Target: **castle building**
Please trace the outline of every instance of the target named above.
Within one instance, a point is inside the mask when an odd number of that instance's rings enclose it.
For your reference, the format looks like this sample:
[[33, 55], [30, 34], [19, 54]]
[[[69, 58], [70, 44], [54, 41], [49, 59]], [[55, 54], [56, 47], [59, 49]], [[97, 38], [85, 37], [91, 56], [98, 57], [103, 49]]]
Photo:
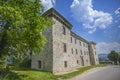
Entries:
[[45, 46], [44, 45], [44, 50], [38, 55], [33, 55], [32, 58], [31, 66], [32, 68], [42, 70], [51, 72], [55, 74], [63, 72], [68, 72], [74, 70], [79, 67], [94, 65], [99, 64], [97, 51], [95, 45], [97, 44], [93, 42], [89, 42], [83, 38], [79, 36], [73, 32], [71, 30], [72, 26], [71, 23], [66, 20], [62, 15], [58, 13], [55, 9], [51, 8], [42, 15], [45, 16], [49, 16], [55, 23], [52, 27], [48, 27], [43, 33], [46, 37], [47, 38], [47, 42]]

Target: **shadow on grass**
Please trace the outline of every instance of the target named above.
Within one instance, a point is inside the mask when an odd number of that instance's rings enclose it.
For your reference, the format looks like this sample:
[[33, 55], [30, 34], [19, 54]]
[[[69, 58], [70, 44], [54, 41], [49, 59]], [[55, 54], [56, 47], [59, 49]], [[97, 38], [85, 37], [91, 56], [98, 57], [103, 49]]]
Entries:
[[18, 68], [14, 69], [16, 68], [12, 69], [12, 70], [19, 71], [36, 71], [41, 72], [39, 71], [44, 72], [51, 73], [53, 72], [49, 72], [47, 71], [41, 70], [29, 68], [20, 68], [16, 69]]
[[27, 75], [18, 75], [17, 73], [3, 69], [0, 69], [0, 80], [22, 80], [23, 77], [27, 77]]

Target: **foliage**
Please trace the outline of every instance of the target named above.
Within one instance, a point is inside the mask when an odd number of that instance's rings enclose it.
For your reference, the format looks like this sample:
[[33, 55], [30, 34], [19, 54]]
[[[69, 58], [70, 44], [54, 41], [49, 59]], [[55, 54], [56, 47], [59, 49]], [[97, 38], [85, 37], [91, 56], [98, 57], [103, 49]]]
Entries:
[[113, 50], [114, 51], [109, 52], [111, 53], [109, 54], [108, 55], [109, 60], [113, 61], [115, 65], [116, 64], [117, 64], [118, 57], [118, 53], [117, 52]]
[[118, 57], [119, 65], [120, 63], [120, 53]]
[[46, 38], [42, 35], [42, 33], [48, 26], [52, 26], [53, 22], [50, 18], [42, 16], [43, 11], [43, 7], [40, 3], [40, 0], [0, 0], [0, 57], [3, 57], [3, 55], [9, 55], [14, 54], [12, 55], [18, 56], [19, 53], [19, 56], [25, 56], [27, 51], [29, 51], [31, 55], [35, 53], [39, 53], [43, 48], [46, 42]]
[[30, 59], [27, 57], [26, 57], [22, 59], [15, 58], [17, 59], [13, 59], [13, 64], [12, 65], [16, 67], [14, 69], [24, 68], [22, 69], [27, 68], [29, 68], [27, 69], [31, 68], [31, 59]]
[[22, 80], [19, 75], [14, 72], [10, 71], [8, 71], [5, 69], [0, 69], [0, 80]]

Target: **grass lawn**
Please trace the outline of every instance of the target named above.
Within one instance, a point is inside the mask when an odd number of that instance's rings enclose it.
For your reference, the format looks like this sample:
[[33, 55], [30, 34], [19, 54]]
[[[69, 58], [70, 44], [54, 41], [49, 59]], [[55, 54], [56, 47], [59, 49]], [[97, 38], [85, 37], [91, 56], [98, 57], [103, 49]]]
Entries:
[[71, 78], [76, 76], [92, 68], [99, 67], [103, 67], [107, 65], [99, 64], [101, 65], [95, 65], [84, 67], [78, 68], [77, 71], [70, 73], [62, 75], [59, 75], [60, 78], [65, 79]]
[[17, 72], [20, 77], [21, 75], [21, 80], [57, 80], [57, 77], [51, 73], [50, 72], [46, 72], [35, 70], [21, 70], [19, 71], [14, 71], [16, 74]]
[[57, 80], [58, 78], [67, 79], [75, 76], [78, 75], [83, 72], [92, 68], [97, 67], [101, 67], [106, 65], [91, 65], [93, 66], [81, 67], [83, 68], [78, 68], [78, 70], [74, 72], [62, 75], [53, 75], [53, 74], [49, 72], [45, 72], [31, 69], [19, 70], [12, 70], [11, 73], [10, 73], [6, 75], [1, 77], [1, 74], [0, 76], [0, 80]]

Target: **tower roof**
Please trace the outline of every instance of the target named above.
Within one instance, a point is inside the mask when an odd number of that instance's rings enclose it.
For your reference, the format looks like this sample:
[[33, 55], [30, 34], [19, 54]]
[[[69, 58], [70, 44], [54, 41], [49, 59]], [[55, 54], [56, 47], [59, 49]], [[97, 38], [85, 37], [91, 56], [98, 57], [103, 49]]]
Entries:
[[44, 13], [43, 12], [43, 16], [53, 16], [54, 17], [66, 26], [70, 29], [72, 28], [72, 24], [67, 20], [59, 13], [53, 8], [52, 8], [48, 10]]

